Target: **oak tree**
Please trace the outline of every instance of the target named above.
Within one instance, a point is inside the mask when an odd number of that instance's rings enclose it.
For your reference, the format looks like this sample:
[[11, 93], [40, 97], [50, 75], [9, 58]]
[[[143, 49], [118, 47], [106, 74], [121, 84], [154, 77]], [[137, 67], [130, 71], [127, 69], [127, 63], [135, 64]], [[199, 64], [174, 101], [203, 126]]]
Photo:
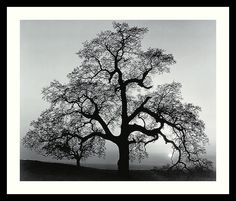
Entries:
[[[165, 53], [164, 49], [152, 48], [142, 50], [141, 41], [148, 28], [131, 27], [126, 23], [113, 22], [113, 31], [107, 30], [98, 34], [96, 38], [83, 42], [83, 49], [77, 53], [82, 61], [81, 65], [75, 68], [68, 76], [69, 81], [66, 85], [55, 80], [47, 87], [43, 89], [43, 96], [51, 105], [49, 110], [42, 114], [40, 118], [48, 118], [31, 123], [34, 128], [25, 137], [26, 144], [31, 142], [30, 146], [42, 149], [48, 154], [59, 156], [77, 157], [78, 150], [82, 147], [88, 147], [85, 157], [91, 154], [104, 155], [104, 141], [108, 140], [117, 145], [119, 152], [118, 169], [122, 175], [128, 175], [129, 169], [129, 160], [136, 158], [141, 159], [147, 156], [146, 147], [149, 143], [162, 139], [172, 146], [173, 152], [172, 164], [169, 168], [183, 168], [188, 169], [193, 166], [203, 167], [207, 165], [207, 160], [201, 156], [206, 152], [205, 144], [209, 141], [204, 131], [204, 123], [199, 117], [200, 107], [196, 106], [191, 103], [184, 103], [181, 96], [181, 84], [176, 82], [156, 86], [152, 82], [152, 77], [169, 72], [171, 64], [176, 64], [173, 55]], [[67, 146], [69, 151], [65, 151]]]
[[[85, 122], [79, 121], [77, 116], [75, 121], [72, 116], [64, 115], [63, 110], [59, 109], [51, 108], [43, 112], [37, 120], [38, 121], [32, 121], [30, 125], [34, 128], [28, 131], [26, 136], [22, 140], [23, 145], [27, 148], [31, 149], [44, 156], [51, 156], [56, 159], [75, 159], [76, 161], [77, 167], [80, 167], [80, 161], [92, 156], [103, 157], [105, 156], [105, 143], [104, 139], [100, 137], [94, 136], [84, 142], [83, 136], [86, 136], [86, 133], [94, 131], [91, 123], [91, 128], [86, 131], [83, 127], [85, 124], [89, 124], [91, 122]], [[76, 131], [80, 137], [75, 137], [71, 134]]]

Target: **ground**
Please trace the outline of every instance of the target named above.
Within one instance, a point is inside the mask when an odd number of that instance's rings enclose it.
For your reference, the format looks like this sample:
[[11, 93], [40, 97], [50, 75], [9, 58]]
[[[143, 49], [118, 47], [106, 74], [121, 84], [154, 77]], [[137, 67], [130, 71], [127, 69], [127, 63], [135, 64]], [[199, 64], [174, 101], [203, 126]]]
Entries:
[[130, 175], [128, 179], [122, 179], [119, 175], [117, 170], [112, 170], [91, 168], [85, 167], [78, 168], [73, 165], [54, 163], [50, 163], [37, 161], [25, 160], [20, 160], [20, 180], [23, 181], [119, 181], [123, 180], [138, 181], [216, 181], [216, 176], [215, 171], [210, 171], [203, 173], [199, 174], [199, 173], [193, 175], [185, 174], [176, 174], [176, 172], [171, 174], [167, 174], [162, 171], [157, 171], [156, 169], [150, 170], [130, 170]]

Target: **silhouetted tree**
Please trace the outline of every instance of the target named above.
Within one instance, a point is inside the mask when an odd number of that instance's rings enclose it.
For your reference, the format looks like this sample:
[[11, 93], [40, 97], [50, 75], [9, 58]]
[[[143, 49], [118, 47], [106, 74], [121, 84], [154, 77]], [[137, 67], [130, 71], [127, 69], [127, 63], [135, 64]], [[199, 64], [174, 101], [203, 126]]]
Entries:
[[[194, 105], [190, 103], [183, 103], [180, 90], [182, 84], [175, 82], [168, 84], [153, 86], [151, 76], [169, 71], [169, 66], [176, 62], [171, 54], [166, 54], [164, 50], [155, 48], [150, 48], [145, 51], [141, 49], [141, 40], [143, 36], [148, 30], [147, 28], [131, 27], [126, 23], [119, 23], [113, 22], [114, 31], [103, 31], [93, 40], [84, 42], [83, 49], [78, 52], [78, 56], [82, 59], [82, 64], [78, 67], [68, 74], [69, 84], [62, 84], [57, 81], [51, 82], [50, 86], [43, 89], [44, 98], [51, 103], [50, 113], [60, 113], [50, 125], [47, 123], [52, 121], [45, 120], [41, 127], [51, 131], [45, 132], [43, 131], [38, 133], [37, 128], [37, 123], [31, 124], [36, 130], [28, 132], [25, 142], [27, 142], [32, 134], [36, 138], [43, 136], [48, 139], [55, 134], [57, 136], [60, 149], [56, 148], [56, 154], [54, 154], [54, 148], [57, 144], [54, 140], [53, 144], [47, 143], [46, 149], [48, 153], [56, 155], [59, 153], [67, 154], [68, 152], [61, 151], [61, 146], [65, 145], [73, 139], [73, 145], [80, 147], [81, 143], [85, 143], [96, 149], [93, 145], [99, 146], [99, 153], [103, 144], [103, 140], [109, 140], [118, 146], [119, 152], [118, 169], [124, 175], [128, 175], [129, 169], [129, 160], [136, 158], [140, 160], [147, 156], [146, 149], [146, 145], [161, 138], [167, 143], [171, 144], [173, 149], [173, 163], [169, 168], [183, 168], [187, 169], [191, 166], [200, 166], [202, 167], [206, 165], [206, 159], [202, 159], [201, 155], [205, 153], [205, 143], [209, 140], [204, 132], [204, 122], [199, 119], [199, 115], [200, 107]], [[143, 89], [140, 93], [138, 89]]]
[[[105, 141], [102, 137], [94, 136], [83, 142], [83, 136], [86, 136], [86, 133], [90, 132], [94, 129], [91, 125], [90, 130], [82, 130], [84, 125], [91, 122], [83, 122], [78, 119], [72, 119], [73, 115], [69, 117], [63, 113], [63, 111], [58, 108], [50, 108], [41, 114], [37, 121], [32, 121], [31, 125], [34, 129], [29, 130], [26, 136], [22, 139], [24, 146], [34, 151], [45, 156], [51, 156], [56, 159], [61, 159], [65, 158], [70, 160], [71, 159], [76, 159], [76, 163], [79, 168], [80, 166], [80, 161], [86, 159], [91, 156], [103, 157], [105, 153]], [[80, 137], [74, 137], [72, 133], [77, 132]]]

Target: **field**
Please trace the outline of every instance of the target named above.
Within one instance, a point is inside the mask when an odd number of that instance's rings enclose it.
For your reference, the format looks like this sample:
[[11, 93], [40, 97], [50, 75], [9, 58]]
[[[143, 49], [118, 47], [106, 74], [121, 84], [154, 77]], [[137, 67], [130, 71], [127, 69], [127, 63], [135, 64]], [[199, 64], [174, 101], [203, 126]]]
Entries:
[[53, 163], [44, 162], [27, 160], [20, 160], [20, 180], [23, 181], [121, 181], [125, 180], [134, 181], [216, 181], [216, 175], [215, 171], [210, 171], [198, 173], [191, 174], [176, 173], [178, 172], [167, 173], [163, 171], [159, 171], [155, 168], [151, 170], [130, 170], [129, 178], [124, 179], [120, 177], [117, 170], [100, 169], [96, 168], [85, 167], [77, 168], [76, 166], [67, 164]]

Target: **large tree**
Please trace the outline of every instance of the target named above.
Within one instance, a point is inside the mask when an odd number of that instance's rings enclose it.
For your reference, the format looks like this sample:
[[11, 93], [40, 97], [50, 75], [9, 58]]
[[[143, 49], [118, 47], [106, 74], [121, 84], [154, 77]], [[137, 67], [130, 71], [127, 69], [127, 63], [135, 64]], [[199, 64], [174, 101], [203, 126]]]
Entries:
[[[54, 80], [48, 87], [43, 89], [44, 98], [51, 103], [50, 112], [55, 115], [51, 124], [43, 123], [41, 126], [45, 129], [52, 129], [53, 131], [42, 133], [50, 136], [55, 136], [59, 139], [69, 138], [79, 148], [84, 142], [91, 145], [100, 144], [98, 149], [101, 151], [104, 145], [102, 140], [108, 140], [117, 145], [119, 152], [118, 169], [123, 175], [127, 175], [129, 171], [129, 160], [138, 157], [140, 159], [146, 156], [146, 147], [148, 143], [163, 139], [165, 143], [171, 144], [173, 151], [173, 163], [170, 168], [178, 167], [188, 169], [192, 166], [204, 167], [208, 162], [201, 157], [205, 152], [205, 143], [209, 140], [204, 132], [204, 122], [199, 119], [199, 115], [200, 107], [194, 105], [190, 103], [183, 103], [181, 96], [181, 84], [176, 82], [155, 86], [152, 82], [152, 77], [169, 71], [170, 66], [175, 63], [175, 61], [172, 54], [166, 54], [164, 50], [156, 48], [150, 48], [146, 50], [141, 50], [141, 41], [148, 28], [131, 27], [126, 23], [119, 23], [113, 22], [114, 31], [109, 30], [101, 32], [93, 40], [84, 42], [83, 49], [78, 52], [78, 56], [82, 59], [81, 65], [75, 68], [72, 72], [68, 74], [69, 81], [66, 85]], [[42, 136], [41, 132], [35, 132], [34, 136]], [[93, 141], [94, 137], [97, 137], [98, 141]], [[52, 146], [57, 146], [57, 143], [53, 143]], [[38, 126], [33, 124], [34, 129]], [[29, 136], [32, 130], [27, 135]]]

